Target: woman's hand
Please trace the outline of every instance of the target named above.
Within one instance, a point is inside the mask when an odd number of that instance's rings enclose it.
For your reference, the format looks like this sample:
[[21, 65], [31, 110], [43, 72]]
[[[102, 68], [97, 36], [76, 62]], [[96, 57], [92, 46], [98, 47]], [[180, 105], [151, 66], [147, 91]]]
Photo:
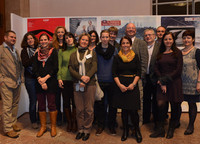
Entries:
[[63, 85], [64, 85], [62, 80], [58, 80], [59, 86], [60, 88], [64, 88]]
[[82, 76], [81, 79], [84, 83], [88, 83], [90, 81], [90, 77], [86, 76]]
[[85, 84], [81, 82], [80, 85], [80, 87], [85, 87]]
[[127, 88], [127, 90], [133, 90], [135, 86], [132, 82]]
[[166, 94], [167, 89], [166, 85], [161, 85], [161, 87], [162, 93]]
[[43, 78], [39, 78], [38, 81], [40, 85], [43, 85], [46, 81], [47, 80], [44, 76]]
[[200, 94], [200, 83], [198, 83], [197, 82], [196, 89]]
[[39, 50], [39, 48], [37, 48], [34, 53], [33, 56], [35, 56], [35, 55]]
[[161, 82], [159, 81], [157, 81], [157, 85], [158, 83], [161, 87]]
[[47, 90], [48, 88], [47, 84], [45, 83], [41, 85], [43, 90]]
[[126, 92], [127, 91], [127, 87], [122, 84], [120, 84], [119, 87], [122, 92]]

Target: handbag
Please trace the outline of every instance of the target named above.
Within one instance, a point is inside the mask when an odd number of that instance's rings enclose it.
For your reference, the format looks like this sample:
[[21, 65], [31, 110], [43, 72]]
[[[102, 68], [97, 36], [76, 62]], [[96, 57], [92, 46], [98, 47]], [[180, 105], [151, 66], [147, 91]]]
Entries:
[[98, 82], [97, 75], [95, 74], [96, 83], [96, 87], [95, 100], [99, 101], [100, 100], [103, 98], [104, 94], [101, 88], [100, 87], [100, 86]]

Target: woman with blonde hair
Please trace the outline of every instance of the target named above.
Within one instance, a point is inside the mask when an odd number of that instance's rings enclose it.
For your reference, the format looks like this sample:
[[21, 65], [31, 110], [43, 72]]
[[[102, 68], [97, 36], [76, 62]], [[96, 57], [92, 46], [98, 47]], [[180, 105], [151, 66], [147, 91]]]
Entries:
[[78, 140], [82, 138], [83, 141], [85, 141], [89, 138], [92, 125], [94, 117], [94, 105], [96, 88], [95, 81], [95, 76], [94, 76], [97, 71], [97, 59], [96, 54], [93, 50], [89, 50], [88, 47], [90, 43], [90, 38], [89, 34], [84, 33], [80, 35], [78, 44], [78, 48], [75, 52], [71, 54], [69, 62], [69, 70], [73, 79], [74, 83], [74, 98], [76, 109], [76, 113], [78, 128], [78, 134], [76, 135], [76, 139]]

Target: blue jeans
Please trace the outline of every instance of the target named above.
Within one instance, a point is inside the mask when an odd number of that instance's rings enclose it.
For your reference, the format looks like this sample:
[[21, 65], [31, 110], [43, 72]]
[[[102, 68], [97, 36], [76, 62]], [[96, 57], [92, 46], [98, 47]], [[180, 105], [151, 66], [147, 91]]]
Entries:
[[36, 93], [35, 83], [36, 85], [36, 79], [25, 77], [25, 83], [26, 89], [28, 93], [29, 97], [29, 114], [31, 122], [32, 123], [33, 123], [37, 122], [36, 109], [37, 98]]

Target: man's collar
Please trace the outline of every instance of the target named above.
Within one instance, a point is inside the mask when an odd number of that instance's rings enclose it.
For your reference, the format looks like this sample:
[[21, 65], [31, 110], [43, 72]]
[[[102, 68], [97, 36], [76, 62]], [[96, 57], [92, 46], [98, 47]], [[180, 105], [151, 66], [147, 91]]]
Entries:
[[[12, 49], [6, 44], [6, 43], [7, 42], [3, 42], [3, 46], [6, 48]], [[12, 48], [14, 50], [15, 50], [15, 46], [13, 44]]]

